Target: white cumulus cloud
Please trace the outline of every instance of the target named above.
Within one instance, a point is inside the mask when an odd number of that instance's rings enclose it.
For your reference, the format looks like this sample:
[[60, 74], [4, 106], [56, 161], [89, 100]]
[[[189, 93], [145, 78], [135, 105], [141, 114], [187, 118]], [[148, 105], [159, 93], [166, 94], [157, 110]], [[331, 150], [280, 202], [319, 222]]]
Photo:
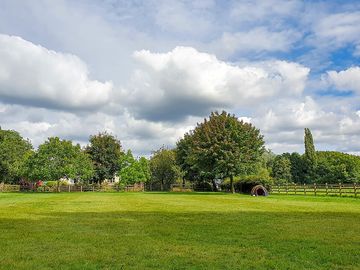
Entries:
[[257, 102], [280, 94], [285, 96], [301, 94], [305, 86], [309, 69], [299, 64], [285, 61], [273, 61], [253, 64], [235, 65], [219, 60], [213, 55], [200, 52], [191, 47], [178, 47], [167, 53], [153, 53], [147, 50], [135, 51], [134, 56], [142, 66], [135, 73], [132, 79], [131, 91], [127, 97], [130, 108], [138, 117], [154, 120], [167, 120], [181, 119], [187, 116], [202, 116], [217, 108], [232, 108], [236, 106], [251, 106]]
[[89, 73], [86, 65], [81, 59], [74, 55], [56, 52], [34, 44], [19, 37], [0, 34], [0, 98], [3, 100], [21, 104], [27, 104], [40, 107], [71, 109], [93, 109], [107, 103], [111, 95], [112, 87], [112, 82], [107, 82], [103, 83], [89, 78]]
[[351, 67], [345, 70], [339, 71], [340, 72], [334, 71], [328, 71], [326, 76], [324, 78], [327, 82], [334, 86], [339, 90], [352, 91], [358, 94], [360, 94], [360, 67], [356, 66], [357, 67]]

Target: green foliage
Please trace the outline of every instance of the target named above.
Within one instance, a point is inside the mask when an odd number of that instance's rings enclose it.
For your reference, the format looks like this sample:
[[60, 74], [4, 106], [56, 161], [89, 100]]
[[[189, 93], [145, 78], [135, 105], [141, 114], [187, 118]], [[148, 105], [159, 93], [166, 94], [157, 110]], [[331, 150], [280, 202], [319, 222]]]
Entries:
[[271, 172], [276, 155], [269, 149], [265, 149], [262, 155], [260, 156], [259, 169], [262, 168], [266, 168], [271, 175]]
[[317, 160], [315, 148], [312, 135], [310, 129], [306, 128], [305, 129], [304, 141], [305, 147], [304, 159], [305, 171], [306, 171], [305, 178], [306, 182], [312, 182], [314, 181], [316, 176], [315, 173], [316, 168], [317, 164]]
[[189, 134], [185, 134], [183, 138], [177, 142], [177, 146], [175, 150], [176, 156], [176, 162], [180, 168], [183, 173], [184, 180], [185, 179], [193, 182], [197, 180], [200, 180], [199, 173], [196, 167], [195, 161], [191, 155], [192, 147], [193, 147], [192, 143], [192, 135], [191, 133]]
[[40, 145], [35, 153], [27, 159], [26, 168], [27, 166], [27, 175], [30, 180], [41, 180], [45, 181], [58, 180], [62, 178], [70, 178], [79, 181], [85, 181], [92, 177], [94, 172], [93, 169], [92, 164], [87, 154], [82, 151], [79, 145], [73, 145], [71, 141], [65, 140], [61, 140], [57, 137], [51, 137], [44, 143]]
[[126, 154], [121, 156], [120, 159], [120, 169], [119, 173], [120, 179], [121, 184], [125, 185], [137, 183], [142, 182], [147, 182], [150, 178], [150, 173], [148, 161], [147, 159], [143, 157], [138, 160], [133, 157], [131, 150], [128, 150]]
[[[259, 130], [252, 126], [251, 124], [240, 121], [234, 116], [223, 111], [221, 114], [217, 112], [211, 114], [209, 119], [204, 119], [204, 122], [198, 124], [194, 130], [184, 136], [177, 144], [178, 162], [185, 171], [187, 175], [195, 173], [201, 179], [213, 180], [218, 178], [223, 179], [228, 177], [232, 180], [234, 176], [242, 174], [248, 174], [254, 171], [254, 164], [258, 163], [264, 150], [264, 142]], [[234, 192], [233, 183], [230, 189]]]
[[32, 146], [30, 142], [22, 138], [18, 132], [11, 130], [2, 130], [0, 127], [0, 182], [14, 183], [18, 182], [23, 175], [24, 171], [24, 165], [29, 155], [31, 155]]
[[336, 183], [340, 182], [345, 183], [352, 183], [360, 181], [360, 157], [339, 152], [331, 151], [327, 151], [321, 152], [317, 152], [318, 163], [316, 171], [316, 181], [319, 183]]
[[[268, 189], [270, 189], [271, 185], [274, 183], [274, 179], [270, 176], [269, 171], [265, 168], [261, 168], [258, 172], [254, 174], [238, 176], [234, 178], [234, 187], [236, 191], [244, 193], [250, 193], [251, 189], [256, 185], [260, 184], [264, 186]], [[231, 188], [230, 184], [230, 179], [228, 178], [223, 181], [223, 182], [221, 186], [223, 190], [230, 190]]]
[[120, 141], [116, 139], [113, 135], [104, 132], [96, 135], [90, 136], [90, 145], [87, 146], [86, 150], [90, 157], [93, 163], [95, 171], [94, 180], [99, 183], [106, 179], [112, 179], [119, 170], [120, 168], [119, 160], [123, 154]]
[[171, 184], [175, 183], [178, 178], [181, 177], [181, 169], [176, 163], [175, 151], [169, 149], [161, 148], [154, 152], [150, 159], [149, 163], [151, 174], [151, 184], [160, 184], [160, 190], [169, 189]]
[[306, 168], [305, 164], [304, 159], [299, 153], [294, 152], [290, 154], [286, 153], [286, 154], [290, 160], [291, 166], [291, 175], [292, 182], [297, 183], [307, 183], [307, 179], [305, 176], [306, 172]]
[[292, 176], [291, 169], [292, 169], [290, 160], [289, 155], [286, 155], [282, 154], [284, 155], [279, 155], [275, 157], [272, 168], [272, 174], [271, 176], [280, 182], [291, 182], [292, 178]]
[[43, 183], [45, 184], [44, 185], [47, 187], [51, 187], [49, 188], [54, 187], [58, 185], [58, 181], [47, 181]]

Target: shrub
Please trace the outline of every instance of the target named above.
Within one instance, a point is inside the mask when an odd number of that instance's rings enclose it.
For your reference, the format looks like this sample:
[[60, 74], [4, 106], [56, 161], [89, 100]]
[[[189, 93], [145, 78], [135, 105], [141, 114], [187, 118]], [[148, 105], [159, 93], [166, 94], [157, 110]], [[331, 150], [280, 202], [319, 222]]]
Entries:
[[[244, 193], [248, 193], [250, 194], [252, 188], [257, 185], [262, 184], [266, 189], [270, 190], [271, 186], [273, 183], [273, 178], [269, 176], [269, 172], [265, 169], [261, 169], [257, 174], [247, 175], [235, 177], [234, 181], [235, 191], [238, 192]], [[228, 191], [230, 190], [230, 181], [229, 179], [225, 179], [221, 186], [222, 189]]]

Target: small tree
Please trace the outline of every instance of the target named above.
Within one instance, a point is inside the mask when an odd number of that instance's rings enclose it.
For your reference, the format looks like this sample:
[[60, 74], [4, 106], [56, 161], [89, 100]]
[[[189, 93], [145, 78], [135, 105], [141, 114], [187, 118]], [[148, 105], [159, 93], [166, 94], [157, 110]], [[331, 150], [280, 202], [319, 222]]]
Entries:
[[175, 183], [177, 179], [181, 176], [181, 171], [176, 162], [175, 154], [174, 150], [167, 149], [161, 148], [154, 152], [149, 162], [151, 174], [151, 179], [152, 183], [160, 183], [160, 189], [164, 191], [164, 187], [169, 185]]
[[96, 135], [90, 136], [90, 144], [87, 146], [86, 151], [89, 155], [93, 163], [95, 171], [94, 177], [94, 181], [100, 183], [106, 179], [112, 179], [119, 170], [120, 168], [119, 160], [123, 154], [120, 141], [110, 134], [104, 132]]

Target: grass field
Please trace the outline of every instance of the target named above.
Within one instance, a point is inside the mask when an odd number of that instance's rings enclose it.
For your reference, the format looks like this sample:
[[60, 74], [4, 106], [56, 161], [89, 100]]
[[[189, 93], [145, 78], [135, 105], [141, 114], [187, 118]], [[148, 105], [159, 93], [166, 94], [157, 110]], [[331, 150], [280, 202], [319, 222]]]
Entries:
[[190, 193], [186, 194], [166, 193], [89, 193], [38, 194], [0, 193], [0, 269], [360, 269], [360, 200], [352, 198], [289, 196], [252, 197], [243, 195]]

